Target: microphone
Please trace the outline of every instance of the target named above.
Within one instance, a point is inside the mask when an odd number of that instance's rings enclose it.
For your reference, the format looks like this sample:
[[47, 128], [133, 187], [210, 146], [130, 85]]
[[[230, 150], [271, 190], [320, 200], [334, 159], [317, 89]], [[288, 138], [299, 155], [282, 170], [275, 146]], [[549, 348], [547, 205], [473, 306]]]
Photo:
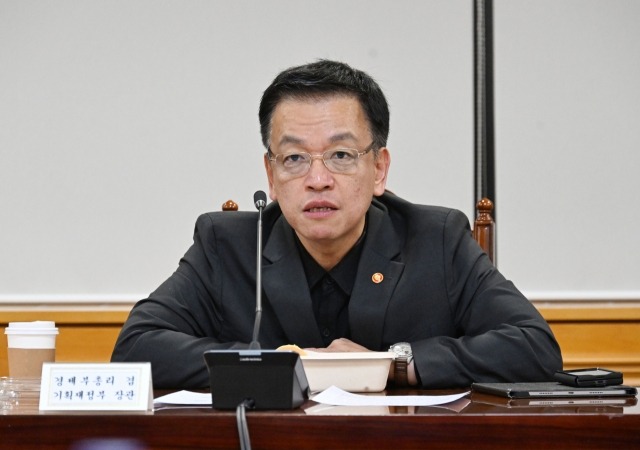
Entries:
[[258, 341], [262, 310], [261, 300], [262, 282], [261, 278], [262, 272], [261, 268], [262, 264], [262, 212], [266, 204], [266, 195], [264, 191], [257, 191], [254, 195], [254, 203], [259, 212], [259, 216], [257, 224], [257, 256], [256, 279], [256, 313], [252, 341], [249, 346], [249, 349], [260, 349], [261, 347]]
[[266, 194], [262, 191], [254, 193], [254, 203], [258, 211], [257, 231], [256, 310], [252, 339], [248, 350], [207, 350], [203, 355], [209, 374], [213, 409], [235, 409], [248, 402], [256, 409], [292, 409], [301, 406], [309, 397], [309, 385], [298, 353], [290, 351], [262, 350], [258, 341], [262, 311], [261, 295], [262, 291], [262, 214], [267, 202]]
[[261, 213], [263, 208], [266, 206], [267, 197], [264, 191], [258, 191], [254, 193], [254, 203], [256, 207], [260, 212]]

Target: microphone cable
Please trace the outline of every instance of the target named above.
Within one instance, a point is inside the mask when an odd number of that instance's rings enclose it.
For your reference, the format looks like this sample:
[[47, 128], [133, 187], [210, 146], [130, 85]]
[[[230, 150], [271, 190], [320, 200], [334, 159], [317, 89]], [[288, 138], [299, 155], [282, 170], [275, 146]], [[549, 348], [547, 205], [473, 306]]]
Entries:
[[241, 450], [251, 450], [251, 446], [249, 433], [247, 421], [246, 416], [246, 409], [253, 409], [255, 405], [254, 399], [246, 399], [241, 403], [240, 403], [236, 409], [236, 418]]

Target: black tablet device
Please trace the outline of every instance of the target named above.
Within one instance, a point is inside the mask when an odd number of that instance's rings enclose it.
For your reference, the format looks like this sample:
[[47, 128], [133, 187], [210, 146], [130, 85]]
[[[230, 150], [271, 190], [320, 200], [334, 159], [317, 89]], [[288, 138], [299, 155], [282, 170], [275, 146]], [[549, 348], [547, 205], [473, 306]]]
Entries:
[[509, 398], [549, 398], [572, 397], [606, 397], [617, 396], [621, 397], [637, 395], [637, 389], [633, 387], [618, 385], [620, 386], [608, 386], [599, 388], [581, 387], [572, 387], [554, 382], [541, 382], [537, 383], [472, 383], [472, 391], [483, 393]]

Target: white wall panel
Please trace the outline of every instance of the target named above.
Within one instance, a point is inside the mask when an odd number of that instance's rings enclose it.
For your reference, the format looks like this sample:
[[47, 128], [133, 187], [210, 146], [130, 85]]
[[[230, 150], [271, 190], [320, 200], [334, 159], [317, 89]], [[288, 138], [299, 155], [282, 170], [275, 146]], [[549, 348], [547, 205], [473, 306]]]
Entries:
[[281, 69], [320, 58], [340, 59], [368, 72], [380, 82], [388, 97], [392, 111], [391, 134], [392, 165], [389, 188], [412, 201], [453, 206], [472, 214], [472, 13], [470, 1], [252, 1], [0, 1], [0, 299], [111, 299], [144, 296], [172, 273], [190, 243], [195, 220], [200, 213], [217, 209], [230, 197], [244, 209], [251, 209], [253, 191], [266, 188], [256, 111], [262, 91]]
[[640, 206], [640, 3], [636, 0], [543, 0], [529, 1], [495, 0], [495, 53], [497, 193], [499, 234], [498, 257], [500, 269], [532, 298], [640, 298]]

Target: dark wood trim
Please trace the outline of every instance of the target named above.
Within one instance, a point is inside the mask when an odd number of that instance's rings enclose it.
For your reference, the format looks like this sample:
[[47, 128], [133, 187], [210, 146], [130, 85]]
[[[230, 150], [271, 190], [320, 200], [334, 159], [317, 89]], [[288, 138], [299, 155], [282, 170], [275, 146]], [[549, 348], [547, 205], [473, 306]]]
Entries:
[[[640, 447], [640, 416], [618, 412], [584, 413], [559, 410], [557, 414], [525, 410], [517, 413], [496, 414], [495, 407], [478, 404], [478, 414], [469, 414], [448, 412], [424, 414], [396, 414], [380, 416], [309, 416], [300, 410], [280, 412], [248, 412], [248, 423], [253, 449], [317, 449], [338, 448], [361, 449], [445, 448], [450, 449], [491, 449], [496, 448], [543, 449], [627, 449]], [[110, 415], [104, 414], [0, 416], [0, 448], [47, 449], [67, 449], [78, 440], [90, 438], [135, 438], [149, 449], [172, 449], [187, 448], [198, 449], [239, 448], [235, 416], [230, 412], [218, 412], [204, 409], [160, 411], [152, 415]]]

